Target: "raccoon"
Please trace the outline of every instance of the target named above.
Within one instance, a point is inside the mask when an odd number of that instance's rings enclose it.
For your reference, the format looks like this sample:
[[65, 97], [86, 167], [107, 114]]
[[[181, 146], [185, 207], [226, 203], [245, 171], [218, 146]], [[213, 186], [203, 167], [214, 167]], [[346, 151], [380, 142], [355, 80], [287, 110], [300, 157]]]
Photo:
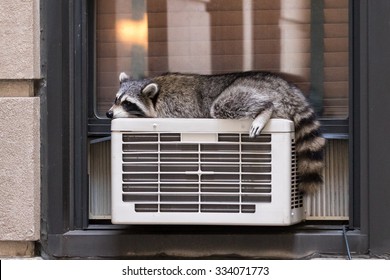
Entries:
[[320, 133], [320, 124], [316, 117], [315, 113], [300, 90], [295, 86], [275, 74], [267, 72], [242, 72], [236, 73], [213, 75], [169, 73], [149, 79], [133, 80], [123, 72], [119, 75], [120, 86], [113, 105], [107, 113], [107, 117], [112, 119], [117, 118], [147, 117], [152, 118], [207, 118], [230, 119], [253, 119], [249, 133], [250, 137], [257, 137], [270, 118], [281, 118], [293, 121], [295, 128], [295, 139], [298, 165], [297, 169], [300, 175], [300, 188], [304, 193], [311, 194], [318, 190], [323, 183], [322, 175], [323, 165], [323, 151], [325, 144], [325, 140]]

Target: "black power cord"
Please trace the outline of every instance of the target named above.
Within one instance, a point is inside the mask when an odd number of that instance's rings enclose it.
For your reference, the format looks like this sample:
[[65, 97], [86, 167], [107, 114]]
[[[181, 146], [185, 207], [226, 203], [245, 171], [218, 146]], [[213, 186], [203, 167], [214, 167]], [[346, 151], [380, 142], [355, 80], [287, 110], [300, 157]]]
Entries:
[[351, 260], [352, 259], [350, 250], [347, 237], [346, 232], [346, 227], [344, 224], [343, 229], [343, 234], [344, 240], [346, 247], [348, 258], [348, 260]]

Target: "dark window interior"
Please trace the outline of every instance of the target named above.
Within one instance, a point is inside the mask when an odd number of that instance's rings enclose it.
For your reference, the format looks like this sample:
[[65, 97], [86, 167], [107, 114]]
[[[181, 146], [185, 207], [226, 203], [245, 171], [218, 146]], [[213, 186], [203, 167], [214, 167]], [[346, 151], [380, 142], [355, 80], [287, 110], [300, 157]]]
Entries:
[[245, 0], [215, 0], [207, 1], [173, 0], [126, 1], [122, 0], [96, 0], [95, 4], [96, 22], [96, 38], [95, 43], [96, 57], [96, 116], [104, 118], [117, 90], [119, 73], [124, 71], [136, 78], [144, 76], [153, 76], [168, 72], [180, 72], [210, 74], [252, 70], [271, 71], [281, 73], [289, 80], [296, 83], [313, 103], [319, 115], [325, 118], [346, 118], [348, 114], [348, 91], [349, 39], [348, 0], [335, 1], [331, 0], [316, 1], [266, 0], [261, 1]]

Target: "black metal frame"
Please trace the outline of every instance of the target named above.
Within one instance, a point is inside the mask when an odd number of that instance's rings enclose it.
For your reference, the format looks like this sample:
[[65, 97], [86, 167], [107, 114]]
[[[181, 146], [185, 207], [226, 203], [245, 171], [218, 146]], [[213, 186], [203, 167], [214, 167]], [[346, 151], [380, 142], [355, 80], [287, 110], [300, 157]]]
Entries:
[[[43, 73], [47, 86], [41, 89], [42, 134], [42, 225], [41, 248], [42, 255], [48, 258], [74, 258], [78, 257], [103, 258], [177, 257], [276, 258], [301, 258], [318, 254], [346, 254], [342, 225], [299, 225], [285, 228], [263, 227], [182, 226], [121, 226], [89, 224], [87, 215], [88, 211], [87, 151], [88, 131], [90, 136], [99, 135], [108, 127], [109, 123], [101, 123], [88, 117], [88, 88], [91, 84], [91, 67], [88, 56], [88, 13], [88, 1], [84, 0], [41, 0]], [[390, 9], [388, 0], [351, 0], [350, 12], [353, 23], [351, 30], [351, 82], [349, 131], [351, 147], [350, 157], [351, 207], [349, 230], [347, 235], [351, 252], [357, 254], [384, 254], [390, 252], [390, 220], [384, 217], [390, 210], [390, 188], [386, 185], [390, 180], [390, 165], [388, 144], [390, 139], [382, 127], [390, 117], [390, 112], [386, 107], [390, 97], [383, 92], [390, 89], [390, 80], [382, 76], [390, 62], [388, 46], [390, 42], [390, 31], [386, 22]], [[339, 127], [342, 136], [346, 134], [345, 123], [331, 123], [330, 132]]]

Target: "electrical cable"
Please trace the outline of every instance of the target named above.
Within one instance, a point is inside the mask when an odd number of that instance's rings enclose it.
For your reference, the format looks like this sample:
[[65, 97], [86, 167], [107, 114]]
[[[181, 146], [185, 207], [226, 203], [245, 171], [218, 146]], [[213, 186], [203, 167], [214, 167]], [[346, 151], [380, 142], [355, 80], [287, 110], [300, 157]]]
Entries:
[[344, 240], [346, 247], [348, 258], [348, 260], [351, 260], [352, 259], [350, 250], [347, 238], [346, 231], [346, 227], [344, 224], [343, 228], [343, 232]]

